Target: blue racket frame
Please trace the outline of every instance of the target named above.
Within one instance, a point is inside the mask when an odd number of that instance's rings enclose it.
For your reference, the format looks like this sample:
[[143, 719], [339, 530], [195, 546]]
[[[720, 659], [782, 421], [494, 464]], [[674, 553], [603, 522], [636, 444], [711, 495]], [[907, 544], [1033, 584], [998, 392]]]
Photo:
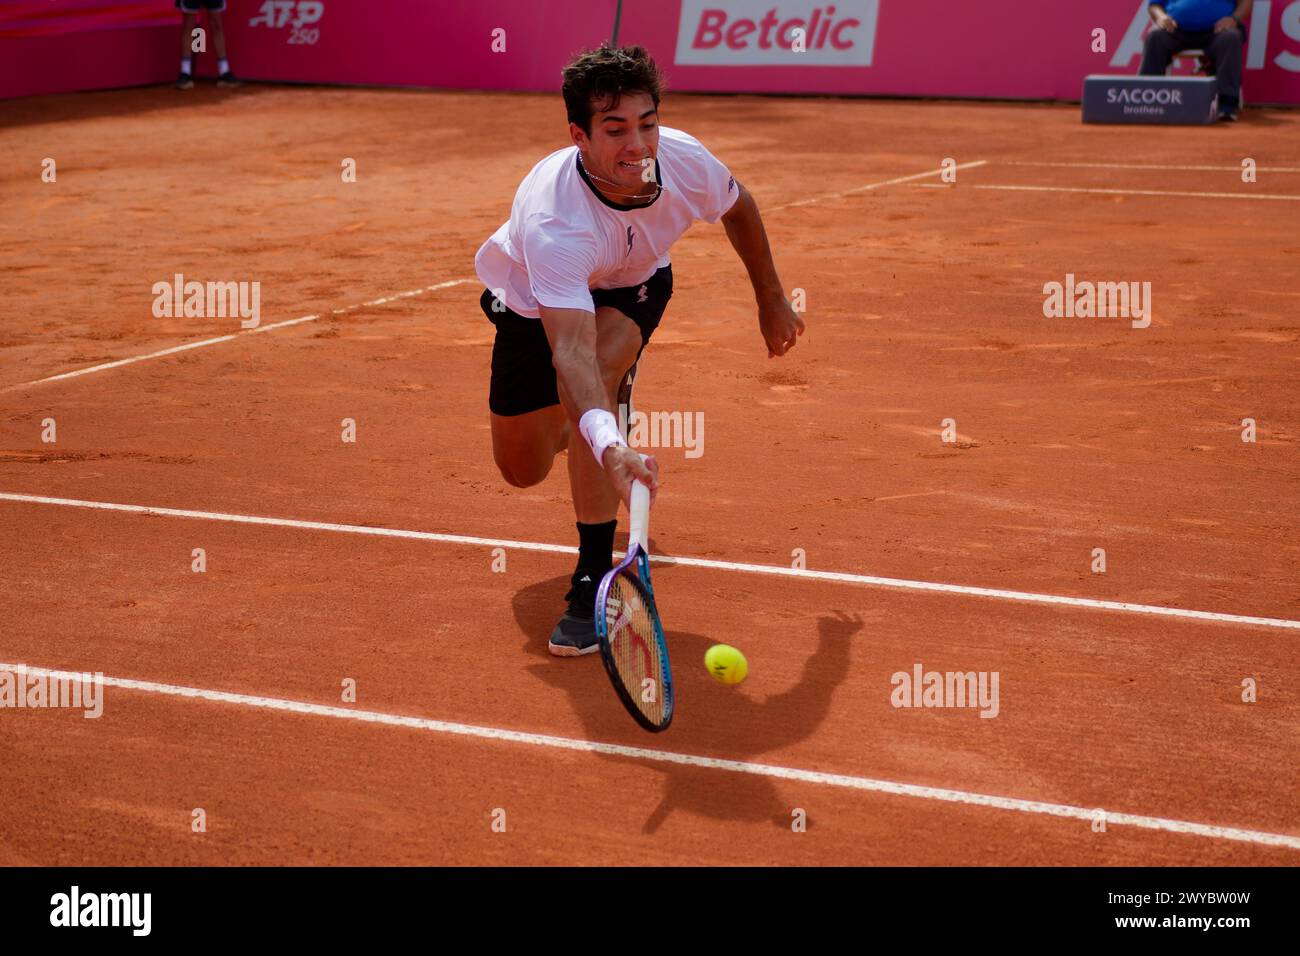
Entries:
[[[618, 566], [605, 575], [598, 586], [594, 608], [596, 629], [600, 644], [601, 657], [608, 675], [622, 703], [637, 723], [650, 732], [662, 732], [670, 726], [675, 710], [675, 695], [667, 646], [650, 579], [648, 556], [638, 543], [631, 543], [627, 554]], [[662, 685], [659, 689], [663, 706], [664, 717], [662, 723], [654, 723], [643, 714], [616, 669], [604, 611], [609, 591], [618, 575], [625, 575], [641, 593], [646, 602], [654, 628], [654, 636], [663, 665]]]

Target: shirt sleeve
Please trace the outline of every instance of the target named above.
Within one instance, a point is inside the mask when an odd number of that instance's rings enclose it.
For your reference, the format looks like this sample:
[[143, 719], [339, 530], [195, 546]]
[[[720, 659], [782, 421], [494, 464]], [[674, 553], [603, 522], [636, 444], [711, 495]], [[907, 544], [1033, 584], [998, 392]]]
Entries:
[[595, 313], [595, 308], [588, 284], [596, 263], [595, 251], [590, 237], [552, 218], [540, 216], [528, 219], [524, 229], [523, 252], [531, 293], [539, 304], [551, 308], [578, 309]]
[[717, 223], [731, 207], [739, 196], [739, 190], [734, 177], [726, 165], [713, 156], [703, 144], [691, 137], [686, 137], [685, 166], [683, 172], [684, 186], [699, 218], [709, 223]]

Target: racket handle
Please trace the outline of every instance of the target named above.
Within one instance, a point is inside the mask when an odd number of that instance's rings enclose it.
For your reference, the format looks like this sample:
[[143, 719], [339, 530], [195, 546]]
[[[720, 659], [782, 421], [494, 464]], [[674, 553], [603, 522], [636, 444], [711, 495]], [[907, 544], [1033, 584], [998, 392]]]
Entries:
[[[629, 512], [629, 550], [634, 543], [639, 545], [644, 553], [648, 554], [648, 533], [650, 498], [650, 489], [639, 480], [633, 480], [630, 491]], [[649, 456], [641, 455], [643, 461]]]

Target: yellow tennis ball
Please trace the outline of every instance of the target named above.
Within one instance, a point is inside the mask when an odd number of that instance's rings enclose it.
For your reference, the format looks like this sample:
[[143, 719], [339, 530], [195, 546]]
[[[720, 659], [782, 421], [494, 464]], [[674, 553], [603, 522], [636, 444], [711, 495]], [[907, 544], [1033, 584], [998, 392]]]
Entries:
[[731, 645], [719, 644], [709, 648], [705, 655], [705, 665], [711, 675], [722, 683], [737, 684], [746, 679], [748, 667], [746, 658], [741, 651]]

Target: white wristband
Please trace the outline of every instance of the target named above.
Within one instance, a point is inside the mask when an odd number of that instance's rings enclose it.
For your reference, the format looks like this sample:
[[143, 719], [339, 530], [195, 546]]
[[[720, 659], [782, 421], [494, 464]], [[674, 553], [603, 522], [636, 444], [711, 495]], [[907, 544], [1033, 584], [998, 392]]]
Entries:
[[615, 417], [609, 412], [600, 408], [592, 408], [582, 415], [578, 424], [580, 433], [590, 446], [598, 464], [603, 467], [603, 455], [607, 448], [614, 445], [625, 446], [626, 443], [621, 434]]

